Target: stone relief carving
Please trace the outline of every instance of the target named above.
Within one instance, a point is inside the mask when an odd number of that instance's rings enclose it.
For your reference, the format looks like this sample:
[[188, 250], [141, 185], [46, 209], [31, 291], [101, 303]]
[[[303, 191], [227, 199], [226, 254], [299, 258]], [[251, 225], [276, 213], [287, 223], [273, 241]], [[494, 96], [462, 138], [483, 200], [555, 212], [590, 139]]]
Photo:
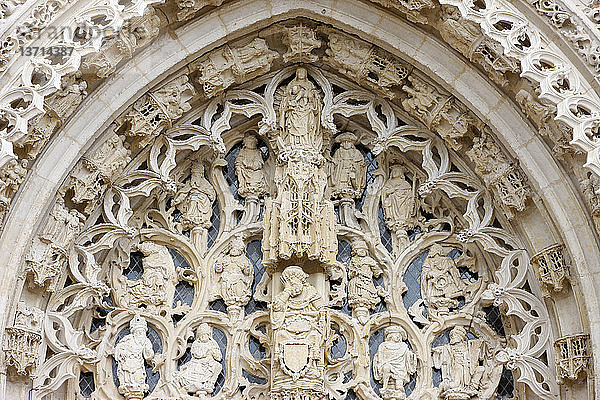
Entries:
[[177, 20], [182, 21], [186, 20], [192, 17], [195, 13], [199, 11], [203, 8], [207, 6], [212, 6], [219, 7], [223, 2], [223, 0], [177, 0], [176, 4], [180, 11], [177, 14]]
[[534, 269], [544, 296], [548, 296], [553, 292], [559, 292], [563, 289], [565, 282], [569, 280], [569, 268], [564, 256], [564, 246], [560, 244], [548, 247], [532, 257], [530, 261]]
[[440, 398], [447, 400], [456, 399], [471, 399], [479, 393], [484, 393], [498, 376], [502, 365], [494, 359], [494, 354], [483, 339], [469, 338], [467, 330], [461, 326], [456, 326], [451, 330], [449, 335], [450, 339], [448, 344], [433, 348], [434, 367], [441, 369], [442, 377]]
[[330, 176], [330, 182], [332, 198], [339, 198], [339, 208], [340, 218], [343, 223], [349, 226], [358, 227], [354, 211], [356, 199], [360, 199], [366, 186], [366, 163], [362, 154], [355, 146], [357, 140], [356, 135], [350, 132], [345, 132], [335, 138], [335, 142], [339, 142], [340, 146], [333, 155]]
[[150, 310], [158, 311], [158, 309], [171, 307], [176, 284], [178, 283], [178, 275], [172, 259], [166, 247], [149, 241], [141, 243], [134, 249], [140, 251], [143, 255], [142, 263], [143, 267], [143, 272], [141, 278], [136, 280], [130, 280], [117, 269], [113, 272], [113, 288], [115, 289], [116, 301], [121, 305], [128, 308], [136, 308], [144, 305]]
[[[491, 196], [476, 176], [454, 158], [459, 156], [422, 128], [399, 126], [399, 116], [389, 102], [369, 92], [350, 89], [333, 96], [332, 76], [311, 65], [279, 70], [259, 92], [240, 88], [208, 101], [199, 126], [182, 125], [163, 132], [113, 177], [111, 187], [103, 188], [83, 230], [69, 247], [68, 268], [71, 281], [51, 295], [49, 308], [64, 326], [69, 321], [69, 346], [50, 348], [85, 371], [78, 379], [94, 379], [94, 397], [102, 400], [120, 397], [164, 399], [213, 397], [248, 399], [275, 399], [378, 398], [377, 389], [384, 399], [421, 398], [494, 398], [504, 367], [518, 370], [528, 388], [545, 400], [551, 400], [558, 391], [550, 368], [541, 355], [550, 348], [548, 316], [542, 302], [525, 290], [528, 253], [505, 244], [509, 235], [496, 225], [489, 231], [495, 212]], [[265, 196], [264, 218], [245, 220], [237, 215], [235, 188], [215, 166], [250, 132], [268, 147], [269, 160], [244, 179], [244, 168], [237, 168], [238, 182], [263, 182], [275, 192]], [[328, 175], [328, 164], [342, 148], [331, 151], [337, 131], [361, 131], [361, 148], [359, 157]], [[41, 360], [42, 377], [36, 381], [35, 400], [74, 379], [56, 360]], [[337, 187], [353, 196], [363, 196], [358, 225], [338, 223], [331, 197]], [[505, 308], [518, 323], [504, 326], [519, 344], [509, 343], [486, 320], [488, 305]], [[387, 247], [386, 230], [413, 231], [401, 249]], [[185, 217], [189, 228], [210, 231], [211, 241], [199, 249], [191, 232], [181, 229]], [[469, 333], [453, 332], [450, 345], [435, 339], [470, 320]], [[351, 174], [364, 168], [365, 159], [370, 160], [364, 186], [354, 186]], [[137, 277], [126, 278], [122, 271], [133, 266], [138, 248], [143, 254]], [[200, 214], [198, 204], [185, 208], [184, 204], [201, 200], [188, 197], [195, 190], [209, 206]], [[429, 372], [438, 364], [444, 385], [437, 389]], [[208, 175], [195, 169], [198, 157], [212, 165]], [[221, 211], [210, 221], [215, 200]], [[198, 189], [202, 180], [212, 195]], [[239, 115], [247, 116], [241, 125], [235, 124]], [[117, 370], [113, 372], [110, 357], [112, 351]], [[248, 150], [262, 160], [250, 142]], [[469, 370], [475, 378], [461, 381]], [[512, 306], [527, 303], [529, 309]], [[128, 322], [131, 332], [123, 337]]]
[[251, 288], [253, 280], [253, 267], [250, 261], [245, 254], [245, 245], [242, 237], [238, 235], [232, 239], [229, 252], [216, 261], [215, 266], [215, 271], [218, 275], [218, 296], [226, 303], [228, 312], [234, 320], [239, 317], [243, 307], [247, 304], [251, 297], [252, 293]]
[[408, 246], [409, 240], [407, 230], [414, 228], [416, 221], [417, 206], [416, 197], [415, 186], [410, 184], [405, 177], [405, 170], [402, 165], [396, 164], [390, 165], [390, 174], [389, 178], [384, 185], [381, 191], [381, 203], [387, 226], [392, 232], [392, 241], [395, 254], [401, 254], [404, 249]]
[[282, 42], [288, 47], [288, 51], [283, 54], [283, 61], [287, 63], [290, 62], [315, 62], [318, 60], [318, 56], [312, 53], [313, 50], [321, 47], [322, 41], [317, 38], [315, 30], [309, 27], [298, 25], [299, 26], [284, 27], [282, 31], [283, 33]]
[[196, 159], [191, 166], [191, 178], [176, 193], [173, 203], [182, 212], [181, 223], [182, 230], [191, 230], [192, 239], [197, 249], [201, 250], [206, 248], [206, 238], [207, 230], [211, 225], [212, 206], [216, 198], [216, 192], [212, 185], [205, 177], [205, 168], [203, 163]]
[[115, 347], [113, 356], [117, 364], [117, 375], [119, 382], [119, 393], [123, 395], [126, 400], [133, 400], [142, 399], [149, 388], [146, 382], [146, 373], [144, 361], [152, 361], [155, 355], [151, 342], [147, 337], [147, 323], [145, 319], [137, 314], [131, 321], [129, 325], [130, 329], [130, 333], [123, 337]]
[[406, 343], [407, 335], [404, 329], [400, 327], [391, 326], [386, 329], [385, 340], [379, 347], [373, 359], [373, 374], [375, 379], [382, 382], [383, 386], [380, 392], [384, 400], [402, 400], [406, 399], [406, 395], [404, 385], [408, 383], [411, 375], [417, 371], [417, 358], [415, 354]]
[[71, 176], [69, 187], [74, 191], [73, 201], [79, 204], [86, 204], [85, 213], [89, 213], [101, 191], [117, 177], [131, 160], [131, 152], [124, 140], [124, 138], [116, 133], [112, 133], [96, 152], [91, 156], [83, 157], [81, 161], [76, 167]]
[[482, 136], [473, 138], [473, 146], [465, 153], [475, 165], [475, 170], [482, 178], [486, 184], [492, 187], [494, 191], [499, 197], [500, 201], [506, 206], [508, 210], [514, 210], [521, 211], [525, 210], [526, 203], [530, 195], [528, 184], [518, 167], [510, 163], [507, 158], [497, 144], [492, 140], [488, 134], [483, 134]]
[[589, 370], [589, 363], [590, 357], [588, 349], [589, 345], [589, 335], [585, 334], [567, 336], [557, 339], [554, 344], [556, 355], [556, 359], [557, 379], [560, 384], [568, 382], [575, 382], [579, 380], [587, 374]]
[[369, 251], [366, 243], [362, 240], [357, 240], [352, 243], [352, 258], [348, 270], [348, 304], [353, 310], [353, 314], [362, 324], [366, 323], [369, 316], [369, 311], [375, 307], [385, 295], [385, 291], [380, 287], [376, 287], [373, 282], [373, 277], [378, 277], [382, 274], [382, 270], [375, 260], [368, 255]]
[[293, 395], [284, 392], [299, 388], [312, 399], [325, 399], [324, 388], [324, 354], [323, 347], [326, 340], [328, 321], [324, 300], [315, 288], [307, 281], [308, 275], [298, 266], [288, 266], [281, 274], [281, 281], [284, 289], [275, 296], [271, 308], [271, 320], [273, 332], [273, 338], [274, 356], [276, 360], [272, 365], [272, 392], [279, 393], [282, 399], [293, 399]]
[[193, 394], [195, 398], [205, 399], [209, 398], [214, 389], [218, 376], [222, 369], [221, 361], [222, 357], [221, 351], [218, 344], [212, 337], [211, 327], [208, 324], [204, 323], [197, 328], [196, 337], [191, 346], [191, 360], [184, 364], [176, 374], [176, 378], [185, 392]]
[[67, 265], [68, 252], [73, 241], [83, 228], [84, 215], [75, 209], [69, 210], [65, 207], [63, 198], [59, 196], [50, 214], [50, 217], [43, 230], [32, 243], [25, 260], [26, 266], [25, 272], [31, 274], [33, 279], [31, 283], [35, 286], [43, 287], [46, 286], [48, 291], [53, 292], [57, 289], [58, 279]]
[[183, 114], [191, 109], [189, 102], [195, 91], [186, 74], [172, 80], [162, 87], [147, 94], [134, 103], [132, 107], [123, 115], [115, 121], [117, 131], [123, 131], [125, 135], [133, 140], [138, 148], [142, 148], [149, 144], [161, 131], [172, 126], [173, 122], [182, 116]]
[[208, 54], [196, 63], [194, 67], [198, 72], [197, 79], [198, 83], [202, 86], [205, 96], [210, 98], [216, 96], [221, 93], [234, 83], [241, 83], [261, 75], [269, 71], [273, 61], [279, 57], [278, 53], [269, 49], [265, 40], [260, 38], [256, 38], [251, 42], [244, 46], [233, 48], [227, 45], [213, 51]]
[[264, 173], [264, 163], [261, 151], [257, 148], [258, 142], [256, 136], [249, 134], [243, 138], [243, 147], [240, 151], [235, 161], [235, 170], [239, 183], [238, 194], [247, 201], [253, 201], [257, 202], [259, 198], [263, 197], [268, 191]]
[[388, 98], [393, 98], [394, 94], [391, 88], [402, 84], [408, 76], [409, 72], [408, 68], [396, 61], [388, 57], [381, 55], [379, 50], [374, 46], [366, 43], [347, 35], [336, 33], [329, 33], [329, 47], [326, 51], [327, 56], [324, 61], [332, 67], [337, 69], [342, 73], [353, 78], [358, 82], [367, 85], [382, 95]]
[[43, 311], [35, 307], [29, 307], [21, 301], [17, 306], [14, 323], [11, 327], [6, 328], [3, 347], [4, 353], [4, 361], [7, 365], [15, 368], [17, 374], [34, 376], [36, 372], [39, 363], [40, 351], [40, 346], [42, 343], [42, 330], [44, 314]]

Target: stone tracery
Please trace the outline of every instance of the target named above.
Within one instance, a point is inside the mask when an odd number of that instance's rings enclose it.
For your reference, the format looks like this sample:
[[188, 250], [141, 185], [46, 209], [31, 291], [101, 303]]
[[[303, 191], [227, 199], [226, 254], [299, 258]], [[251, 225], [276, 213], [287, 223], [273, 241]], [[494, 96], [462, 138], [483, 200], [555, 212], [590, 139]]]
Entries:
[[[252, 398], [258, 390], [270, 390], [270, 398], [287, 399], [294, 394], [308, 398], [337, 398], [352, 392], [365, 399], [377, 394], [368, 377], [372, 367], [385, 388], [377, 391], [385, 398], [429, 396], [447, 399], [459, 396], [490, 398], [495, 392], [506, 357], [479, 356], [491, 365], [467, 367], [481, 373], [476, 383], [446, 383], [435, 386], [427, 369], [441, 364], [444, 383], [454, 360], [417, 337], [423, 333], [434, 338], [449, 327], [472, 319], [475, 336], [497, 349], [502, 340], [484, 321], [482, 307], [486, 302], [509, 303], [514, 296], [523, 296], [541, 317], [545, 308], [518, 286], [524, 282], [500, 274], [500, 284], [487, 284], [493, 279], [486, 266], [488, 257], [499, 257], [509, 270], [514, 259], [523, 260], [524, 255], [495, 241], [496, 232], [485, 230], [493, 212], [491, 199], [475, 178], [448, 171], [450, 154], [441, 141], [422, 130], [393, 133], [397, 119], [394, 107], [365, 92], [355, 91], [333, 97], [328, 77], [314, 67], [284, 69], [273, 77], [264, 94], [240, 90], [219, 101], [234, 103], [236, 97], [255, 100], [264, 120], [276, 114], [280, 121], [261, 133], [277, 163], [263, 163], [240, 188], [260, 185], [262, 179], [281, 180], [274, 198], [265, 198], [265, 214], [255, 219], [221, 217], [224, 222], [212, 247], [195, 241], [193, 229], [208, 229], [214, 222], [194, 220], [194, 214], [206, 218], [215, 199], [223, 205], [221, 215], [239, 209], [226, 202], [234, 197], [221, 172], [224, 143], [201, 128], [176, 127], [154, 142], [142, 158], [137, 158], [102, 196], [102, 208], [87, 212], [108, 222], [100, 225], [88, 224], [75, 248], [84, 258], [70, 260], [71, 275], [86, 291], [83, 295], [108, 312], [102, 329], [95, 330], [93, 340], [80, 344], [87, 352], [105, 352], [137, 314], [161, 337], [162, 355], [146, 352], [160, 372], [149, 396], [207, 397], [220, 385], [222, 396]], [[367, 180], [364, 159], [343, 158], [353, 163], [333, 174], [330, 185], [325, 173], [327, 162], [336, 169], [334, 145], [335, 118], [370, 114], [372, 142], [379, 144], [380, 158], [389, 157], [392, 162], [380, 164], [384, 180], [372, 180], [360, 212], [353, 201], [346, 209], [355, 219], [341, 218], [337, 224], [332, 198], [343, 198], [346, 192], [334, 188], [349, 187], [355, 200]], [[93, 358], [84, 358], [81, 349], [75, 358], [95, 372], [93, 377], [106, 385], [97, 396], [115, 396], [118, 392], [131, 399], [149, 390], [149, 373], [132, 380], [117, 370], [120, 386], [112, 386], [111, 370]], [[422, 275], [421, 301], [406, 309], [402, 297], [403, 266], [409, 263], [417, 250], [426, 252]], [[525, 333], [516, 332], [521, 347], [511, 348], [516, 358], [546, 351], [548, 328], [531, 316], [520, 315], [524, 323], [542, 327], [534, 346]], [[403, 238], [392, 253], [370, 239], [379, 229], [376, 210], [381, 202], [390, 228]], [[261, 237], [266, 274], [253, 286], [254, 271], [243, 250], [248, 239]], [[251, 333], [260, 339], [270, 357], [270, 368], [234, 344]], [[391, 332], [401, 328], [407, 332], [406, 373], [397, 372], [398, 360], [388, 359], [385, 348], [401, 345]], [[334, 323], [348, 345], [346, 360], [333, 364], [323, 349], [332, 344]], [[481, 211], [470, 211], [448, 218], [444, 205], [453, 198], [484, 202]], [[371, 368], [368, 347], [370, 333], [380, 329], [388, 336]], [[350, 239], [353, 248], [349, 266], [336, 261], [338, 234]], [[202, 212], [186, 203], [193, 185], [201, 181], [211, 191], [201, 190], [197, 194], [208, 198]], [[222, 358], [212, 327], [224, 333], [229, 344], [225, 351], [236, 360], [221, 367]], [[55, 307], [78, 313], [82, 308], [67, 302], [70, 285], [56, 293]], [[183, 281], [193, 285], [193, 300], [186, 306], [176, 300]], [[526, 381], [539, 396], [551, 399], [555, 390], [550, 380], [541, 385]], [[269, 302], [270, 312], [250, 310], [246, 306], [251, 297]], [[174, 265], [173, 247], [184, 255], [192, 269], [186, 272]], [[352, 310], [353, 320], [330, 306], [336, 296]], [[524, 361], [514, 361], [512, 365], [523, 377], [533, 373]], [[234, 128], [227, 143], [238, 143], [249, 135]], [[98, 284], [109, 272], [113, 275], [108, 305], [106, 286]], [[255, 166], [235, 162], [238, 179]], [[400, 199], [387, 201], [385, 197], [399, 194], [393, 179], [402, 180]], [[550, 365], [534, 365], [538, 374], [549, 376]], [[419, 154], [428, 170], [419, 170], [412, 153]], [[352, 135], [335, 136], [351, 150]], [[414, 374], [417, 384], [408, 394], [404, 387]], [[399, 168], [398, 160], [416, 171], [409, 175]], [[470, 339], [467, 353], [483, 348]], [[226, 312], [219, 312], [214, 299], [222, 298]], [[244, 376], [241, 367], [258, 374], [251, 380]], [[386, 111], [383, 117], [371, 112], [381, 104]], [[43, 379], [39, 379], [36, 393], [46, 393]], [[131, 258], [139, 248], [141, 269]], [[207, 174], [199, 167], [199, 157], [207, 162]], [[213, 371], [203, 379], [191, 371]], [[445, 198], [439, 203], [427, 202], [432, 195]], [[349, 381], [324, 377], [352, 375]], [[467, 189], [454, 185], [453, 179], [467, 183]], [[291, 100], [301, 105], [289, 113]], [[114, 353], [117, 366], [126, 362]], [[303, 201], [305, 194], [316, 197], [314, 201]], [[176, 384], [167, 384], [170, 376], [177, 377]], [[248, 108], [239, 106], [236, 113], [245, 113]], [[211, 355], [197, 352], [202, 345]], [[434, 148], [441, 160], [430, 157]], [[340, 200], [335, 207], [341, 212], [343, 204]], [[131, 271], [139, 267], [137, 280]], [[206, 112], [219, 113], [209, 105]], [[68, 327], [72, 335], [80, 328]], [[336, 284], [343, 292], [334, 294]], [[253, 200], [262, 204], [261, 195]]]

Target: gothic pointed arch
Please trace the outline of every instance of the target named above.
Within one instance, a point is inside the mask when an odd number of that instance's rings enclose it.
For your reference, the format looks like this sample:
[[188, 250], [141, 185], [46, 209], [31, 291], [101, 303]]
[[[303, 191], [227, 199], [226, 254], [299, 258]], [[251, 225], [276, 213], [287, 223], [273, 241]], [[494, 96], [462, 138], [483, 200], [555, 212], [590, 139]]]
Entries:
[[[562, 23], [533, 16], [550, 16], [549, 5], [490, 2], [374, 2], [353, 0], [334, 5], [319, 1], [262, 3], [258, 1], [100, 2], [93, 7], [59, 2], [12, 2], [0, 9], [6, 23], [0, 68], [7, 85], [0, 88], [3, 230], [0, 238], [3, 285], [3, 367], [8, 378], [0, 383], [5, 398], [126, 399], [391, 399], [594, 398], [594, 345], [600, 337], [597, 319], [597, 111], [598, 107], [592, 5], [586, 9], [589, 17], [571, 12], [568, 4], [552, 4]], [[28, 57], [25, 52], [35, 44], [71, 50]], [[577, 27], [578, 43], [569, 36], [569, 24]], [[48, 33], [60, 23], [64, 29], [57, 36]]]

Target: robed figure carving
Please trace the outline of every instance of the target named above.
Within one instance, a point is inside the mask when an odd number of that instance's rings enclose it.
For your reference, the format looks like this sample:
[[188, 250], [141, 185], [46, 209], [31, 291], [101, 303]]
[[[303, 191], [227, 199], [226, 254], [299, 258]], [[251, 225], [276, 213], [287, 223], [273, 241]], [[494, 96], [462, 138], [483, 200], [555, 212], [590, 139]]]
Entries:
[[324, 166], [324, 158], [322, 153], [323, 137], [320, 115], [322, 106], [322, 98], [314, 84], [308, 80], [306, 68], [298, 68], [295, 78], [284, 88], [279, 110], [279, 129], [276, 140], [277, 163], [275, 175], [276, 198], [266, 200], [265, 225], [263, 245], [263, 263], [268, 266], [276, 263], [281, 259], [301, 258], [305, 257], [332, 265], [336, 262], [335, 257], [337, 253], [336, 219], [332, 202], [324, 197], [327, 184], [327, 176]]
[[299, 389], [316, 393], [323, 393], [324, 353], [324, 344], [326, 339], [327, 317], [324, 300], [321, 294], [308, 281], [308, 276], [300, 266], [288, 266], [281, 274], [282, 291], [276, 295], [271, 305], [271, 320], [274, 338], [274, 363], [272, 367], [272, 391], [278, 392], [282, 390]]
[[415, 373], [417, 368], [417, 359], [415, 353], [411, 350], [406, 342], [407, 338], [405, 330], [400, 327], [391, 326], [393, 327], [386, 328], [385, 341], [381, 343], [373, 359], [373, 377], [382, 383], [381, 394], [384, 400], [402, 400], [406, 399], [406, 395], [404, 387], [410, 380], [411, 375]]
[[413, 228], [415, 223], [415, 204], [416, 200], [413, 186], [405, 179], [405, 171], [403, 166], [399, 164], [390, 165], [390, 175], [388, 180], [384, 185], [381, 192], [381, 202], [386, 224], [392, 233], [394, 253], [398, 255], [408, 246], [409, 240], [407, 230]]
[[310, 149], [320, 152], [322, 145], [322, 137], [320, 119], [322, 107], [321, 95], [313, 83], [308, 80], [307, 69], [298, 67], [295, 78], [286, 86], [280, 106], [279, 125], [282, 132], [282, 138], [284, 145], [294, 148]]
[[149, 388], [146, 382], [146, 378], [145, 361], [151, 361], [155, 355], [151, 341], [146, 337], [147, 329], [147, 322], [143, 317], [136, 315], [130, 322], [130, 333], [122, 338], [115, 347], [113, 356], [117, 364], [117, 375], [119, 382], [119, 386], [118, 391], [128, 400], [137, 400], [142, 399]]

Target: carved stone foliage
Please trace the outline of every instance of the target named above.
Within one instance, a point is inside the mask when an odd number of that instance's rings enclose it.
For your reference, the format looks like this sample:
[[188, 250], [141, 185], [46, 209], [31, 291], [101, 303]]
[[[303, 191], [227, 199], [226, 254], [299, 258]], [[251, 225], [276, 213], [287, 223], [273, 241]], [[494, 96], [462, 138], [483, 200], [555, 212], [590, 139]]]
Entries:
[[[551, 349], [549, 319], [543, 302], [528, 291], [528, 255], [511, 235], [496, 224], [492, 194], [439, 138], [419, 127], [399, 123], [395, 105], [309, 64], [283, 68], [265, 81], [250, 82], [245, 89], [228, 90], [203, 104], [195, 124], [179, 125], [162, 132], [113, 176], [112, 185], [102, 185], [82, 231], [67, 250], [68, 281], [49, 298], [44, 329], [48, 358], [41, 360], [31, 397], [39, 400], [74, 378], [95, 380], [94, 399], [199, 399], [207, 398], [307, 400], [344, 399], [493, 399], [501, 386], [518, 395], [510, 370], [518, 370], [518, 380], [542, 399], [554, 399], [558, 389], [545, 354]], [[341, 92], [334, 96], [333, 79]], [[194, 231], [205, 235], [200, 243]], [[517, 323], [504, 325], [508, 317]]]
[[546, 248], [532, 257], [530, 261], [535, 271], [544, 295], [548, 296], [553, 292], [559, 292], [563, 289], [565, 282], [569, 280], [569, 267], [564, 256], [564, 246], [560, 244]]
[[34, 376], [37, 370], [40, 354], [40, 347], [42, 339], [43, 311], [35, 307], [28, 307], [24, 303], [20, 302], [17, 306], [14, 323], [11, 327], [6, 327], [3, 346], [4, 356], [4, 361], [7, 366], [14, 367], [17, 374]]
[[589, 364], [590, 357], [589, 350], [589, 335], [585, 334], [566, 336], [555, 341], [554, 345], [556, 353], [556, 357], [557, 379], [559, 383], [571, 382], [578, 381], [588, 373], [590, 367]]

